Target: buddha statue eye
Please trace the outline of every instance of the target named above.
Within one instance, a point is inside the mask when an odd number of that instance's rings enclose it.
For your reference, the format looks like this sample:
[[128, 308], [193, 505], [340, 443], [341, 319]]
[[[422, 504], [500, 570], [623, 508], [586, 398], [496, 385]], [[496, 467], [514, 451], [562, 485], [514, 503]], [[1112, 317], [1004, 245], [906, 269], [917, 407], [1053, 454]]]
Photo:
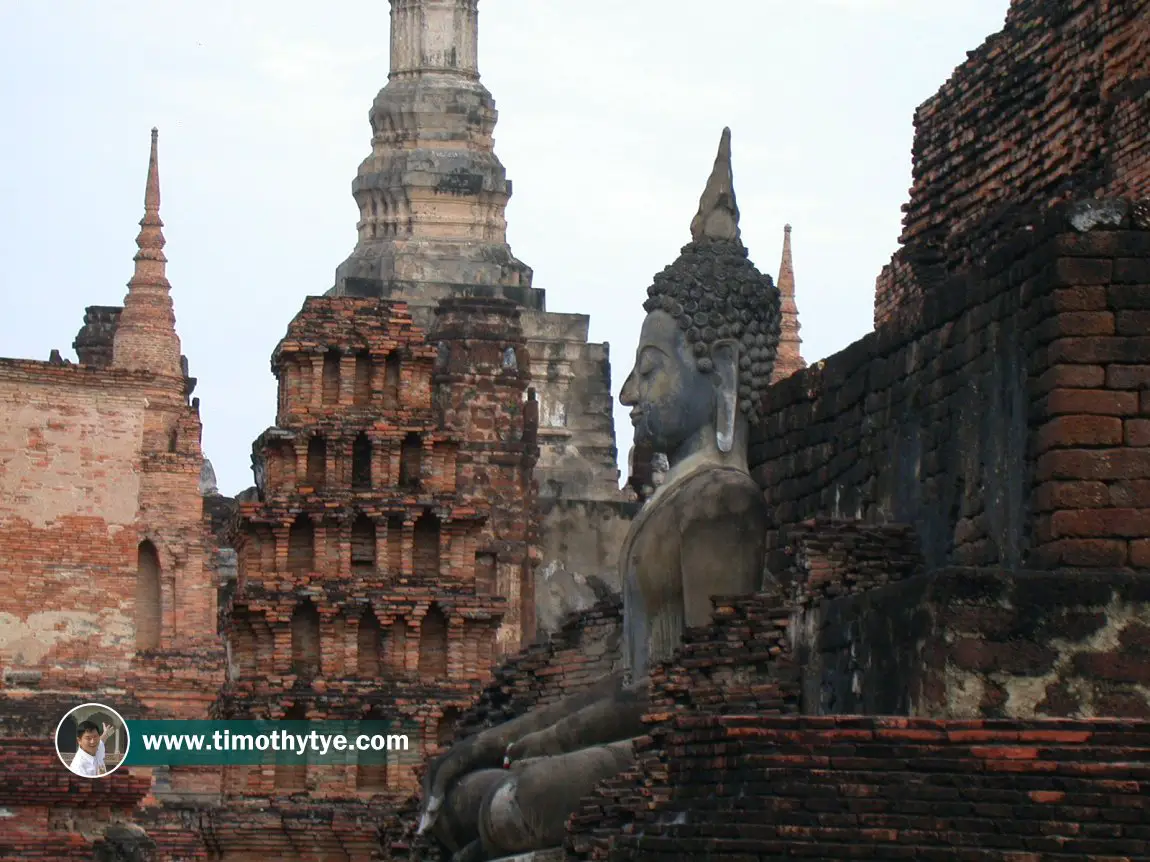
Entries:
[[641, 376], [647, 376], [658, 368], [658, 362], [655, 353], [652, 349], [646, 349], [641, 353], [638, 365], [638, 371]]

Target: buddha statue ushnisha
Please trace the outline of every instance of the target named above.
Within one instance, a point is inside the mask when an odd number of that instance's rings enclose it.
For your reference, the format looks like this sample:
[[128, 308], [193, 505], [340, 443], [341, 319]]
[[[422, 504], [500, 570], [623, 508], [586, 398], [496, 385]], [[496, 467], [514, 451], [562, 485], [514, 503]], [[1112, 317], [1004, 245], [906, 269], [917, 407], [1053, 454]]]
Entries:
[[671, 657], [687, 628], [709, 623], [712, 596], [750, 594], [763, 586], [767, 514], [762, 492], [749, 474], [747, 460], [748, 429], [762, 420], [780, 332], [780, 298], [773, 281], [754, 267], [741, 241], [732, 175], [729, 129], [724, 129], [714, 167], [691, 227], [692, 239], [673, 264], [657, 275], [649, 288], [635, 365], [622, 388], [619, 401], [630, 407], [636, 445], [665, 454], [670, 469], [634, 521], [619, 556], [624, 603], [624, 646], [621, 667], [587, 691], [469, 737], [429, 764], [424, 781], [420, 834], [429, 832], [455, 854], [454, 862], [474, 862], [561, 845], [567, 818], [598, 782], [618, 773], [634, 762], [632, 739], [643, 734], [650, 667]]

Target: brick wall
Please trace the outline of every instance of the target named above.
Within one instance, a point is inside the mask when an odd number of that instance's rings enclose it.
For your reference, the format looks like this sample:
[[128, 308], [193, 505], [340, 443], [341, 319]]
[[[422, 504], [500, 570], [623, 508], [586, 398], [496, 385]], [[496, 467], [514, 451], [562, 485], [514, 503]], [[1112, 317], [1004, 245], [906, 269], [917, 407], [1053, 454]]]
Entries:
[[[61, 765], [52, 740], [0, 735], [0, 806], [0, 860], [74, 860], [86, 862], [95, 858], [146, 858], [127, 853], [155, 853], [166, 862], [189, 862], [208, 859], [204, 848], [193, 831], [168, 828], [149, 833], [137, 827], [125, 827], [122, 821], [134, 819], [151, 786], [149, 774], [134, 775], [123, 769], [97, 782], [75, 776]], [[106, 857], [98, 855], [114, 848], [125, 855]]]
[[913, 529], [906, 524], [868, 524], [853, 520], [829, 518], [824, 516], [789, 525], [780, 532], [780, 546], [768, 562], [769, 569], [794, 606], [807, 607], [835, 597], [856, 594], [921, 573], [923, 564], [918, 538]]
[[664, 732], [661, 745], [668, 754], [665, 781], [667, 801], [639, 811], [631, 832], [615, 834], [600, 858], [647, 861], [698, 856], [714, 859], [784, 858], [833, 859], [883, 858], [1003, 860], [1145, 858], [1150, 849], [1150, 723], [1130, 721], [979, 721], [961, 722], [852, 717], [747, 716], [680, 716]]
[[182, 382], [148, 374], [0, 359], [0, 408], [8, 419], [0, 433], [0, 580], [7, 598], [0, 658], [10, 688], [38, 690], [99, 690], [133, 681], [141, 697], [161, 713], [188, 717], [204, 714], [221, 679], [222, 655], [216, 640], [216, 596], [211, 572], [204, 565], [205, 526], [198, 482], [202, 459], [198, 408], [187, 404]]
[[836, 354], [772, 386], [769, 399], [773, 412], [751, 442], [750, 461], [776, 521], [768, 540], [772, 551], [783, 547], [778, 528], [821, 514], [910, 524], [918, 533], [926, 565], [1138, 566], [1142, 510], [1136, 496], [1145, 449], [1139, 436], [1146, 406], [1135, 398], [1150, 365], [1150, 346], [1137, 324], [1150, 284], [1150, 225], [1145, 204], [1111, 201], [1060, 206], [1001, 246], [983, 267], [952, 278], [945, 289], [927, 295], [919, 317], [881, 328]]
[[347, 766], [226, 768], [224, 777], [227, 806], [212, 813], [205, 830], [234, 859], [303, 858], [373, 859], [379, 825], [416, 789], [418, 759], [436, 752], [488, 678], [494, 657], [518, 644], [534, 623], [533, 565], [537, 557], [532, 470], [537, 453], [519, 310], [510, 303], [487, 300], [445, 300], [432, 333], [416, 328], [405, 306], [366, 297], [308, 298], [272, 357], [279, 384], [277, 423], [254, 442], [258, 498], [239, 503], [234, 529], [239, 565], [236, 588], [223, 619], [233, 663], [216, 711], [219, 716], [324, 719], [383, 718], [410, 735], [411, 754]]
[[990, 249], [1019, 229], [1032, 212], [1071, 197], [1144, 197], [1150, 194], [1150, 154], [1144, 144], [1150, 130], [1144, 95], [1150, 75], [1150, 44], [1144, 3], [1089, 0], [1013, 0], [1003, 29], [970, 54], [945, 85], [916, 111], [911, 198], [905, 209], [902, 247], [876, 281], [875, 325], [891, 320], [898, 310], [914, 315], [926, 292], [951, 289], [945, 276], [984, 259]]
[[1150, 717], [1150, 573], [1096, 569], [1055, 573], [953, 568], [895, 583], [865, 593], [829, 600], [800, 612], [796, 633], [804, 674], [804, 712], [818, 714], [910, 715], [955, 718], [1020, 718], [1070, 716]]

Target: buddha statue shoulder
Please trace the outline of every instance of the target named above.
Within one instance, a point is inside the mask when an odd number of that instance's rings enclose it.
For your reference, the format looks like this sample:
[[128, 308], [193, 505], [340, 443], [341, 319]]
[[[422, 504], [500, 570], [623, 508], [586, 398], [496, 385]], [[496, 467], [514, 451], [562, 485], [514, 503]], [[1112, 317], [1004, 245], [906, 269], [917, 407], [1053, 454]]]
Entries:
[[662, 482], [634, 519], [619, 556], [623, 599], [624, 654], [618, 671], [583, 692], [467, 738], [430, 763], [424, 779], [420, 834], [429, 832], [462, 862], [476, 862], [561, 845], [567, 819], [599, 781], [621, 772], [633, 761], [632, 739], [642, 734], [650, 668], [672, 656], [687, 628], [708, 623], [712, 596], [749, 594], [763, 587], [767, 515], [763, 494], [749, 473], [747, 459], [748, 430], [761, 420], [779, 338], [780, 296], [770, 277], [757, 272], [741, 242], [733, 184], [729, 129], [724, 129], [714, 166], [691, 227], [692, 239], [675, 262], [657, 275], [649, 289], [634, 367], [621, 388], [620, 401], [631, 409], [636, 448], [665, 454], [669, 467]]

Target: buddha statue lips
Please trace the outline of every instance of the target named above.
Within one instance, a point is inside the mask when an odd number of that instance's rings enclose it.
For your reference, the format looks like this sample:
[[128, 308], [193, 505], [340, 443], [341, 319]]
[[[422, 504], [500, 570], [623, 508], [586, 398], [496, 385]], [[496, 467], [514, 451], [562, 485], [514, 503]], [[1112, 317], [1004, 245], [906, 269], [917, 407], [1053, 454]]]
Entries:
[[635, 518], [620, 553], [620, 577], [623, 588], [623, 656], [615, 672], [579, 694], [468, 738], [431, 763], [425, 775], [420, 833], [430, 832], [455, 855], [454, 862], [474, 862], [561, 845], [567, 819], [599, 781], [619, 773], [634, 761], [632, 739], [643, 734], [651, 665], [671, 658], [686, 628], [710, 622], [712, 596], [749, 594], [762, 586], [768, 517], [762, 493], [748, 472], [746, 452], [750, 426], [760, 422], [779, 337], [781, 301], [772, 280], [756, 270], [740, 240], [730, 156], [730, 131], [724, 130], [715, 164], [691, 226], [692, 240], [650, 286], [635, 364], [620, 392], [620, 402], [630, 407], [636, 445], [666, 454], [669, 467], [663, 481]]

